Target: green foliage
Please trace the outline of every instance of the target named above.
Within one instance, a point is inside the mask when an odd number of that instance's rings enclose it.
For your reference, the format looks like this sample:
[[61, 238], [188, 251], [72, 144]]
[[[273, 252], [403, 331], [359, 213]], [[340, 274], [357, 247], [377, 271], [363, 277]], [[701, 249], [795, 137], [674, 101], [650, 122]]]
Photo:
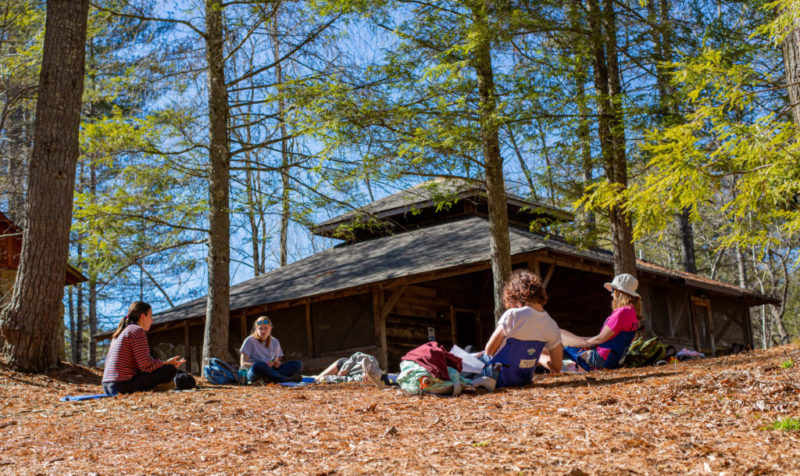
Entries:
[[[800, 153], [794, 124], [777, 120], [773, 113], [766, 112], [759, 115], [753, 104], [756, 98], [757, 77], [751, 66], [733, 63], [720, 50], [705, 49], [700, 56], [675, 66], [675, 77], [691, 107], [683, 123], [650, 132], [643, 149], [649, 157], [642, 180], [630, 186], [626, 205], [635, 218], [635, 238], [640, 239], [647, 234], [664, 230], [673, 215], [686, 208], [690, 209], [692, 220], [699, 221], [698, 206], [712, 202], [722, 189], [731, 188], [732, 194], [718, 211], [728, 223], [719, 242], [720, 247], [739, 245], [762, 247], [776, 241], [771, 226], [777, 224], [780, 235], [791, 237], [800, 235], [800, 161], [796, 160]], [[587, 201], [592, 204], [608, 202], [615, 191], [597, 185]], [[751, 121], [745, 123], [740, 119], [744, 114], [757, 116]]]
[[792, 418], [779, 418], [779, 419], [766, 426], [762, 427], [762, 429], [773, 430], [785, 431], [792, 432], [796, 432], [800, 431], [800, 419]]
[[790, 359], [781, 363], [781, 368], [786, 369], [792, 368], [794, 364], [794, 362]]

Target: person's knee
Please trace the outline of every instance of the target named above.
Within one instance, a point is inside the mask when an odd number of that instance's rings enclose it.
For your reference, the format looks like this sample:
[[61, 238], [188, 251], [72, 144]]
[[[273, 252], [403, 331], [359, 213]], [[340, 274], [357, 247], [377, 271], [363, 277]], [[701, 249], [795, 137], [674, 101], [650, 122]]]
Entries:
[[162, 370], [164, 377], [168, 380], [172, 379], [176, 376], [177, 372], [177, 368], [171, 364], [167, 364], [163, 366], [163, 372]]

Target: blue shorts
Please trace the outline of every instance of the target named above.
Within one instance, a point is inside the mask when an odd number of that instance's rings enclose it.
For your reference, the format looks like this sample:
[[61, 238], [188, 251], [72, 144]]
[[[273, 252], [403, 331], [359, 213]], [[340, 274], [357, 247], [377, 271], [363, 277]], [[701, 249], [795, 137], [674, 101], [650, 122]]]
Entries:
[[580, 348], [573, 347], [565, 347], [565, 353], [577, 362], [576, 363], [582, 367], [586, 368], [582, 363], [588, 364], [588, 366], [594, 369], [601, 369], [605, 368], [606, 362], [598, 353], [596, 349], [589, 349], [585, 350]]

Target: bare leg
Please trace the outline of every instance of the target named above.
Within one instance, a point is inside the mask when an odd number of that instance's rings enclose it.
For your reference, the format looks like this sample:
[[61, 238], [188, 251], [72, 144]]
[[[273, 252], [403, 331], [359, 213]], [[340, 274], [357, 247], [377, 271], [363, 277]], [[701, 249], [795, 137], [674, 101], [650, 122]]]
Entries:
[[587, 338], [578, 336], [568, 331], [561, 329], [562, 342], [564, 346], [577, 347], [588, 347], [589, 345], [587, 341]]
[[338, 361], [339, 360], [335, 361], [327, 368], [322, 372], [316, 376], [315, 377], [315, 381], [319, 381], [323, 377], [329, 375], [336, 375], [338, 372]]

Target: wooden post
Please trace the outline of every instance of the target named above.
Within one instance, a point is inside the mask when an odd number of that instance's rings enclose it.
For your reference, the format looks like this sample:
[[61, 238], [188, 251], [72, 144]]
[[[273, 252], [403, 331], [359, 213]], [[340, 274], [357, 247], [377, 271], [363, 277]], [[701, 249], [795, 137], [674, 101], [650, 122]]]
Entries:
[[314, 350], [313, 333], [311, 313], [311, 304], [310, 300], [306, 300], [305, 305], [305, 313], [306, 335], [306, 352], [309, 358], [314, 357]]
[[706, 316], [707, 320], [708, 333], [710, 338], [710, 342], [712, 354], [712, 357], [716, 357], [716, 349], [715, 328], [714, 330], [712, 311], [709, 299], [705, 299], [704, 303], [707, 312]]
[[[378, 330], [379, 344], [380, 352], [379, 361], [383, 369], [388, 369], [388, 349], [386, 325], [386, 321], [391, 311], [402, 296], [409, 284], [408, 280], [401, 280], [399, 286], [395, 289], [390, 297], [383, 305], [378, 315], [379, 320], [377, 324]], [[383, 299], [382, 292], [383, 290], [381, 287], [381, 302]]]
[[183, 326], [184, 330], [184, 356], [183, 356], [186, 360], [185, 368], [188, 373], [192, 373], [191, 365], [192, 363], [190, 348], [189, 327], [188, 320], [184, 320]]
[[385, 320], [381, 320], [384, 296], [382, 285], [378, 284], [372, 288], [373, 301], [374, 331], [375, 338], [378, 348], [378, 358], [381, 368], [386, 369], [388, 368], [388, 351], [385, 346]]
[[240, 332], [242, 343], [245, 340], [248, 334], [247, 319], [246, 311], [245, 313], [243, 310], [241, 317], [240, 318]]
[[456, 344], [457, 340], [456, 317], [456, 313], [454, 308], [451, 304], [449, 307], [450, 314], [451, 332], [452, 344]]

